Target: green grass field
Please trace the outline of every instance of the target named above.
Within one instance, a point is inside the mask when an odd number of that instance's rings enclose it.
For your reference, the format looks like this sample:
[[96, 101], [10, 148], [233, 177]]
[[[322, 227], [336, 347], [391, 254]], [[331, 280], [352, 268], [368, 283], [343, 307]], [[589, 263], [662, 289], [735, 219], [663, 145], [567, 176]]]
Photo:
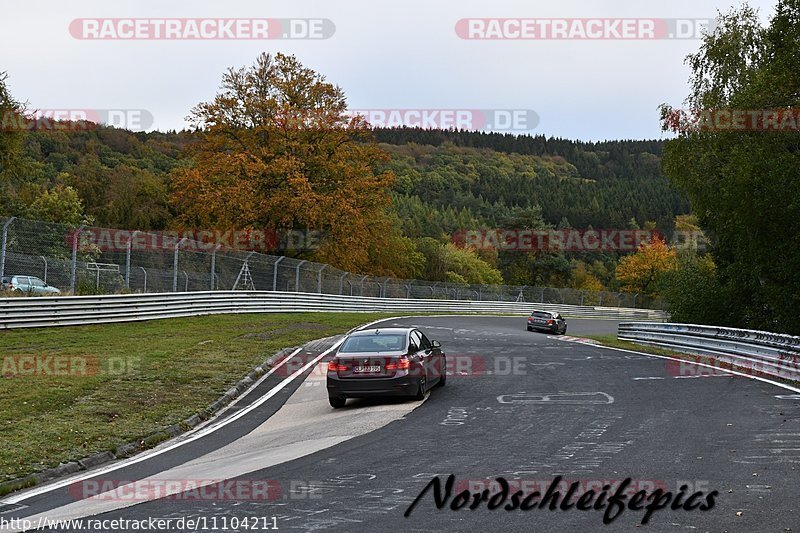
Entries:
[[[281, 349], [319, 338], [343, 333], [358, 325], [392, 315], [355, 313], [294, 313], [290, 314], [242, 314], [159, 320], [146, 322], [54, 328], [8, 330], [0, 334], [0, 482], [13, 479], [127, 443], [179, 422], [206, 407], [268, 357]], [[41, 364], [41, 369], [31, 365], [31, 356]]]

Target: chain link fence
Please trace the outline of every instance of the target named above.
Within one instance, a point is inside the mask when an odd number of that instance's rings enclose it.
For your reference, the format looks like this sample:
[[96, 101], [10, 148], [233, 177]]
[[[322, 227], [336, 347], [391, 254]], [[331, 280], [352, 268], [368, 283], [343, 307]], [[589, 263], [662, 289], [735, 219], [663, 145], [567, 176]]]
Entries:
[[76, 227], [12, 217], [0, 219], [2, 226], [2, 241], [0, 251], [0, 276], [34, 276], [68, 294], [97, 294], [229, 290], [287, 291], [393, 298], [436, 299], [525, 302], [575, 305], [662, 309], [662, 302], [643, 295], [628, 293], [586, 291], [566, 288], [496, 285], [472, 285], [368, 276], [342, 271], [330, 265], [254, 252], [242, 251], [203, 241], [182, 238], [176, 233], [115, 230], [85, 226]]

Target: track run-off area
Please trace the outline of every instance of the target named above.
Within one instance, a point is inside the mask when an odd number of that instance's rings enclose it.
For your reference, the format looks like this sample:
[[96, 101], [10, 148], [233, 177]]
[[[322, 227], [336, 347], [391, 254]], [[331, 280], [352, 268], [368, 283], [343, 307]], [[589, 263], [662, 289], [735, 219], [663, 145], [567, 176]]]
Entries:
[[[119, 521], [163, 520], [169, 531], [305, 530], [311, 531], [631, 531], [638, 526], [647, 531], [800, 531], [800, 395], [795, 388], [659, 357], [597, 346], [580, 341], [579, 336], [616, 334], [617, 321], [570, 319], [567, 337], [525, 331], [525, 318], [478, 316], [389, 318], [381, 326], [416, 326], [441, 343], [449, 361], [447, 386], [430, 391], [423, 401], [383, 400], [349, 400], [344, 409], [332, 410], [327, 399], [324, 368], [339, 337], [307, 344], [211, 422], [138, 456], [0, 499], [0, 530], [14, 531], [12, 519], [24, 519], [35, 527], [60, 519], [84, 519], [84, 523], [49, 528], [54, 531], [89, 531], [87, 524], [108, 526], [107, 531], [126, 531]], [[510, 486], [501, 506], [491, 499], [501, 488], [500, 477]], [[518, 490], [525, 496], [539, 490], [539, 498], [513, 503], [512, 494]], [[628, 505], [639, 490], [654, 498]], [[616, 491], [624, 492], [624, 504], [610, 503]]]

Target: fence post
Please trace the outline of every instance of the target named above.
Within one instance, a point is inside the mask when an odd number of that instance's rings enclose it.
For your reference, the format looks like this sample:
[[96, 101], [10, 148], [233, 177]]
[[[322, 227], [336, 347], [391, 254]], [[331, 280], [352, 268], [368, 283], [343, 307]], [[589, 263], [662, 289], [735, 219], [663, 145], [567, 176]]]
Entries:
[[386, 284], [388, 283], [389, 279], [388, 277], [384, 282], [381, 288], [382, 298], [386, 298]]
[[131, 235], [128, 240], [126, 244], [126, 259], [125, 276], [125, 280], [126, 288], [130, 289], [130, 285], [129, 281], [130, 277], [130, 269], [132, 242], [136, 235], [142, 231], [136, 229]]
[[17, 217], [10, 217], [5, 223], [2, 230], [2, 242], [0, 256], [0, 277], [4, 276], [5, 261], [6, 257], [7, 241], [7, 231], [9, 226]]
[[78, 240], [81, 233], [85, 225], [82, 224], [78, 229], [73, 235], [72, 251], [71, 270], [70, 292], [74, 295], [75, 294], [76, 276], [77, 254]]
[[343, 285], [344, 279], [348, 274], [348, 272], [344, 272], [339, 278], [339, 295], [342, 295], [343, 293]]
[[360, 291], [359, 296], [363, 296], [363, 292], [364, 282], [368, 275], [365, 275], [360, 281]]
[[320, 269], [318, 273], [318, 277], [317, 292], [318, 294], [322, 294], [322, 271], [330, 265], [324, 264]]
[[210, 274], [211, 278], [210, 283], [210, 290], [213, 291], [215, 290], [215, 269], [216, 253], [221, 246], [221, 244], [217, 244], [215, 248], [213, 249], [211, 257], [211, 270]]
[[179, 247], [189, 238], [184, 237], [176, 244], [174, 249], [173, 266], [173, 287], [172, 292], [177, 292], [178, 267], [178, 259]]
[[277, 280], [278, 266], [280, 262], [284, 259], [285, 259], [285, 256], [280, 256], [275, 262], [273, 266], [273, 286], [272, 290], [275, 291], [277, 290]]
[[300, 282], [300, 269], [303, 264], [307, 262], [307, 260], [302, 260], [296, 267], [295, 288], [295, 292], [300, 292], [299, 284]]
[[185, 291], [183, 292], [188, 292], [188, 279], [189, 281], [188, 275], [185, 270], [182, 270], [183, 273], [185, 278]]
[[144, 276], [143, 293], [147, 293], [147, 273], [145, 268], [140, 266], [139, 268], [142, 270]]

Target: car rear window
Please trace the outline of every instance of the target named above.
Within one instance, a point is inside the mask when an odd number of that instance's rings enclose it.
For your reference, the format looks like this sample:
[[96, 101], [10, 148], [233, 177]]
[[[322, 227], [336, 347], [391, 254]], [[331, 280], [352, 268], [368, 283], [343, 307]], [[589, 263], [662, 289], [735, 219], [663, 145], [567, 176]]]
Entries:
[[533, 312], [531, 316], [532, 316], [536, 318], [545, 318], [549, 319], [553, 317], [552, 316], [551, 313], [547, 312]]
[[406, 339], [406, 334], [379, 334], [381, 335], [358, 336], [348, 338], [343, 345], [340, 351], [346, 353], [379, 352], [384, 351], [400, 351], [405, 349]]

